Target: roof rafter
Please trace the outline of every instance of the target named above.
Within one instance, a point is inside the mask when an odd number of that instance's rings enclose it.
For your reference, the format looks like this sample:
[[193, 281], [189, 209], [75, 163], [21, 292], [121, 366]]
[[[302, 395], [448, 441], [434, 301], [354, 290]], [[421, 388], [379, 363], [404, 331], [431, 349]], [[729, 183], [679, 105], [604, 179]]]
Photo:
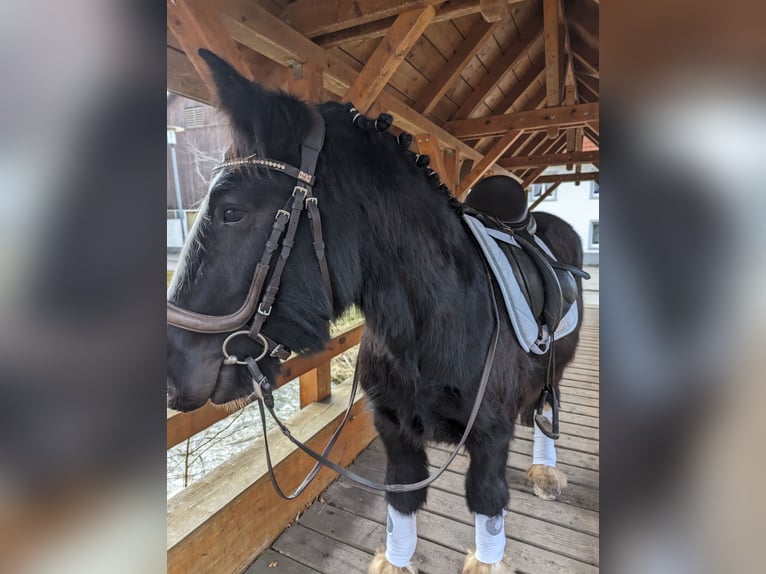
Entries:
[[580, 151], [578, 152], [570, 152], [559, 154], [544, 154], [538, 155], [504, 159], [497, 161], [498, 165], [507, 169], [513, 170], [521, 168], [529, 168], [542, 167], [571, 164], [587, 164], [599, 161], [599, 151], [590, 151], [586, 152]]
[[435, 79], [429, 84], [413, 107], [417, 111], [425, 115], [429, 114], [455, 81], [465, 67], [490, 38], [500, 22], [489, 23], [482, 20], [475, 24], [470, 33], [448, 59], [447, 63], [443, 66]]
[[384, 2], [377, 0], [336, 0], [332, 1], [298, 0], [286, 5], [279, 18], [309, 38], [329, 33], [391, 17], [395, 17], [406, 11], [440, 4], [445, 0], [391, 0]]
[[500, 135], [512, 129], [531, 130], [537, 130], [546, 129], [552, 126], [561, 127], [582, 125], [598, 117], [599, 106], [597, 103], [566, 106], [482, 117], [470, 119], [449, 121], [443, 127], [459, 139], [467, 139], [485, 136]]
[[501, 58], [493, 64], [490, 71], [481, 81], [476, 89], [458, 109], [453, 116], [453, 119], [463, 119], [471, 117], [483, 102], [487, 95], [527, 56], [528, 51], [533, 50], [536, 43], [542, 41], [542, 30], [539, 30], [530, 41], [519, 38], [512, 44]]
[[436, 10], [432, 5], [401, 13], [379, 44], [351, 86], [345, 94], [344, 99], [352, 102], [361, 113], [366, 113], [372, 105], [405, 58], [409, 51], [420, 37], [435, 15]]

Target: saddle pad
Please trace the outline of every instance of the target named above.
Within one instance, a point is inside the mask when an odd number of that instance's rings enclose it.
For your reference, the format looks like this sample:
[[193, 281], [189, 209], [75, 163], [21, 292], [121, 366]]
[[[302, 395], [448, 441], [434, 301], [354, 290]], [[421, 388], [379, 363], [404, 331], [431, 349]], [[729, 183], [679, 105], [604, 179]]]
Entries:
[[[507, 312], [520, 346], [527, 352], [538, 354], [545, 354], [550, 344], [550, 335], [545, 327], [541, 333], [536, 319], [520, 287], [506, 256], [496, 242], [500, 241], [521, 248], [513, 236], [498, 230], [485, 227], [479, 220], [465, 213], [463, 218], [476, 240], [498, 284]], [[575, 330], [579, 318], [577, 304], [573, 304], [560, 322], [553, 337], [557, 340], [571, 333]], [[553, 257], [549, 248], [536, 236], [535, 242], [548, 254]]]

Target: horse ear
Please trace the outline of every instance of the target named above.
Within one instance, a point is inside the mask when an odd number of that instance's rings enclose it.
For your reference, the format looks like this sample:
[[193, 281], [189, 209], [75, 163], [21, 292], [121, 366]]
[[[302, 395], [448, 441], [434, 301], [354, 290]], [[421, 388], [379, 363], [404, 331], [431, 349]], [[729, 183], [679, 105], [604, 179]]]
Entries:
[[268, 93], [260, 86], [244, 77], [232, 66], [226, 61], [207, 49], [200, 49], [198, 53], [208, 66], [215, 82], [220, 108], [230, 117], [233, 127], [243, 135], [260, 139], [261, 133], [258, 123], [258, 117], [261, 113], [254, 113], [254, 111], [262, 112], [269, 104]]

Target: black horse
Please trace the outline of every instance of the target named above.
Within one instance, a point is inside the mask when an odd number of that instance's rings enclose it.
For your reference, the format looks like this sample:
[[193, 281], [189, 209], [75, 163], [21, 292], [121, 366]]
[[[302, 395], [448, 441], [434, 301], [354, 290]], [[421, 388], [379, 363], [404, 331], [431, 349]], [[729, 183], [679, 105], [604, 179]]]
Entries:
[[[314, 253], [309, 221], [301, 221], [282, 279], [281, 289], [262, 333], [296, 352], [319, 352], [329, 340], [329, 322], [355, 304], [367, 319], [357, 366], [361, 383], [373, 408], [375, 424], [387, 452], [386, 483], [412, 483], [428, 477], [427, 442], [456, 443], [462, 435], [472, 407], [495, 324], [488, 278], [480, 253], [461, 218], [463, 206], [439, 187], [437, 178], [413, 161], [414, 157], [391, 133], [355, 127], [347, 105], [330, 102], [316, 106], [326, 125], [325, 142], [318, 161], [314, 191], [322, 217], [333, 300], [329, 300]], [[168, 300], [191, 311], [217, 315], [233, 313], [242, 303], [278, 210], [286, 204], [296, 180], [254, 165], [218, 172], [185, 247]], [[528, 425], [544, 384], [548, 358], [523, 352], [501, 307], [498, 349], [481, 410], [466, 444], [471, 460], [466, 479], [466, 502], [473, 512], [491, 517], [501, 515], [509, 500], [505, 463], [517, 416]], [[242, 77], [222, 59], [203, 51], [218, 88], [221, 108], [229, 115], [233, 134], [231, 157], [262, 156], [300, 166], [301, 144], [311, 123], [309, 106], [288, 94], [268, 91]], [[254, 390], [247, 368], [221, 364], [221, 346], [226, 334], [198, 334], [168, 326], [168, 405], [187, 412], [210, 401], [218, 405], [246, 399]], [[570, 226], [553, 215], [536, 214], [537, 231], [561, 262], [582, 265], [580, 239]], [[408, 516], [426, 502], [427, 489], [409, 493], [388, 493], [389, 505]], [[555, 385], [574, 353], [578, 338], [578, 330], [556, 343]], [[560, 488], [563, 478], [552, 468], [533, 480]], [[259, 364], [272, 381], [279, 369], [279, 361], [268, 357]], [[582, 317], [582, 297], [577, 302]]]

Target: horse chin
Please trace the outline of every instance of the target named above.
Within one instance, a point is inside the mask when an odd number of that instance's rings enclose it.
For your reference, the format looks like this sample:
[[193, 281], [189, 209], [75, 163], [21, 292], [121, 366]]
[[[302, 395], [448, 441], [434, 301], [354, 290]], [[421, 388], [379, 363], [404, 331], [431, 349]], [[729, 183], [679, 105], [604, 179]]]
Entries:
[[219, 371], [215, 387], [209, 401], [215, 405], [234, 410], [241, 407], [250, 402], [248, 398], [253, 393], [253, 385], [252, 380], [247, 371], [244, 367], [235, 365], [222, 365]]

